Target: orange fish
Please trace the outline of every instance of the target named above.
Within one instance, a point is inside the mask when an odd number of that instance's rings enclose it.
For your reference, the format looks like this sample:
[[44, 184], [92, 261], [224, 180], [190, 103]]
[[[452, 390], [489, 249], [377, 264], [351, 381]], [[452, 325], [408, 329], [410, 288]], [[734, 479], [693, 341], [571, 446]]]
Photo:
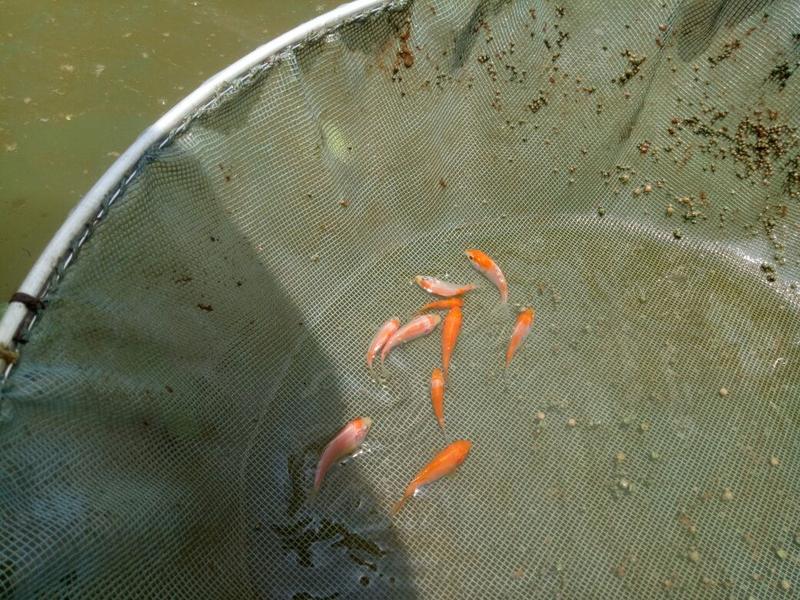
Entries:
[[325, 476], [331, 465], [352, 453], [360, 446], [366, 437], [372, 424], [371, 417], [358, 417], [348, 422], [344, 427], [326, 446], [319, 461], [314, 482], [314, 493], [319, 491]]
[[508, 285], [503, 273], [494, 261], [488, 255], [481, 251], [476, 249], [469, 249], [465, 253], [474, 267], [491, 281], [498, 289], [500, 293], [502, 303], [507, 303], [508, 297]]
[[506, 354], [506, 367], [508, 367], [515, 353], [529, 333], [534, 320], [535, 314], [534, 308], [526, 307], [518, 314], [511, 338]]
[[441, 370], [438, 367], [433, 370], [430, 385], [430, 390], [433, 410], [440, 428], [444, 433], [444, 408], [443, 403], [444, 399], [445, 383], [444, 377]]
[[437, 314], [426, 314], [415, 318], [405, 325], [401, 327], [388, 339], [383, 347], [381, 355], [382, 364], [392, 349], [399, 345], [430, 333], [436, 328], [441, 320], [441, 317]]
[[451, 356], [459, 335], [462, 323], [462, 312], [460, 307], [456, 306], [449, 310], [445, 317], [443, 325], [441, 345], [443, 369], [444, 369], [444, 377], [448, 376], [449, 367]]
[[471, 450], [472, 442], [463, 439], [455, 441], [439, 452], [417, 476], [408, 484], [401, 499], [393, 507], [390, 514], [394, 515], [398, 513], [419, 488], [435, 481], [446, 475], [450, 474], [462, 464]]
[[434, 295], [445, 297], [459, 296], [476, 288], [475, 284], [460, 285], [447, 282], [428, 276], [417, 276], [415, 279], [416, 283], [426, 291]]
[[367, 354], [367, 365], [371, 370], [374, 359], [388, 340], [400, 327], [400, 320], [397, 318], [392, 318], [384, 323], [377, 332], [370, 345]]
[[463, 307], [463, 298], [459, 297], [452, 297], [439, 300], [433, 301], [424, 305], [416, 314], [422, 314], [429, 311], [438, 310], [448, 310], [454, 307]]

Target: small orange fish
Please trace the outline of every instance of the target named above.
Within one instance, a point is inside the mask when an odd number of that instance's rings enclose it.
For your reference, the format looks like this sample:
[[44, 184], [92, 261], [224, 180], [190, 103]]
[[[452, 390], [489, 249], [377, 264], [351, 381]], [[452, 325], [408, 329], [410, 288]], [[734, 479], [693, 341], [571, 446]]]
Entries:
[[445, 297], [459, 296], [476, 288], [475, 284], [460, 285], [447, 282], [428, 276], [417, 276], [415, 279], [416, 283], [426, 291], [434, 295]]
[[438, 367], [433, 370], [430, 383], [430, 390], [433, 409], [435, 415], [440, 428], [444, 433], [444, 408], [443, 403], [444, 399], [445, 383], [444, 377], [441, 370]]
[[332, 465], [346, 456], [353, 453], [364, 441], [372, 425], [372, 420], [368, 417], [358, 417], [348, 422], [343, 428], [326, 446], [319, 461], [314, 482], [314, 493], [318, 492], [327, 472]]
[[446, 475], [450, 474], [462, 464], [471, 450], [472, 442], [463, 439], [455, 441], [439, 452], [417, 476], [408, 484], [401, 499], [392, 507], [391, 514], [396, 515], [419, 488], [435, 481]]
[[441, 320], [441, 317], [437, 314], [426, 314], [415, 318], [405, 325], [401, 327], [388, 339], [383, 347], [381, 355], [382, 364], [392, 349], [399, 345], [430, 333], [436, 328]]
[[459, 335], [462, 323], [462, 312], [460, 307], [457, 306], [450, 309], [444, 319], [441, 344], [442, 360], [445, 379], [448, 375], [450, 360]]
[[371, 369], [375, 358], [388, 340], [400, 327], [400, 320], [397, 318], [392, 318], [384, 323], [377, 332], [370, 345], [367, 354], [367, 366]]
[[481, 251], [476, 249], [470, 249], [465, 252], [470, 261], [475, 268], [489, 279], [498, 289], [500, 293], [502, 303], [507, 303], [508, 297], [508, 285], [503, 273], [494, 261], [488, 255]]
[[527, 306], [518, 314], [511, 338], [506, 354], [506, 367], [508, 367], [515, 353], [529, 333], [535, 317], [535, 310]]
[[424, 305], [416, 314], [423, 314], [423, 313], [435, 310], [448, 310], [454, 307], [463, 307], [463, 298], [459, 297], [452, 297], [433, 301]]

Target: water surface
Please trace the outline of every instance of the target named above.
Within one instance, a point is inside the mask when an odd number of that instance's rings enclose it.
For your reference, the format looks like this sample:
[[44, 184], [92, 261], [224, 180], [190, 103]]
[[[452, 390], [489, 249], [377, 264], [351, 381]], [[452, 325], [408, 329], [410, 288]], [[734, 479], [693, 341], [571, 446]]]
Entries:
[[0, 0], [0, 149], [0, 311], [62, 221], [89, 188], [141, 131], [208, 77], [261, 44], [299, 24], [340, 4], [337, 0], [161, 0], [157, 2], [88, 0], [78, 3]]

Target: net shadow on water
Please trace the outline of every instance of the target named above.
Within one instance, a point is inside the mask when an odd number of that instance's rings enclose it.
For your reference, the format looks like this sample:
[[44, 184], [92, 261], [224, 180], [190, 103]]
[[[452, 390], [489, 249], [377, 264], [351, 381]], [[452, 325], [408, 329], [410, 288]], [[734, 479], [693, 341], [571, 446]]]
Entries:
[[[81, 593], [229, 597], [333, 598], [415, 596], [404, 556], [384, 513], [376, 512], [369, 485], [359, 474], [359, 457], [332, 469], [319, 496], [312, 503], [307, 497], [321, 448], [346, 420], [352, 418], [327, 357], [316, 343], [304, 317], [226, 214], [198, 158], [178, 144], [150, 161], [98, 233], [86, 243], [76, 264], [54, 293], [3, 393], [4, 406], [2, 472], [4, 520], [0, 528], [1, 594], [13, 597]], [[216, 171], [221, 186], [231, 182], [224, 168]]]

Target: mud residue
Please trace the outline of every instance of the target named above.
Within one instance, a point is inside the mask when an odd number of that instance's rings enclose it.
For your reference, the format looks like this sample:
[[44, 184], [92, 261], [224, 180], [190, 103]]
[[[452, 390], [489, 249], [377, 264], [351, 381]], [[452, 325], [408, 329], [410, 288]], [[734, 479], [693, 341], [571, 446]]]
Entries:
[[[798, 156], [800, 158], [800, 138], [795, 128], [785, 124], [774, 123], [778, 113], [758, 111], [751, 116], [746, 117], [738, 124], [734, 140], [733, 157], [743, 169], [745, 177], [758, 176], [764, 179], [770, 179], [775, 173], [776, 167], [786, 171], [785, 187], [788, 193], [793, 196], [800, 194], [800, 188], [796, 188]], [[763, 119], [766, 115], [768, 120]]]
[[538, 112], [542, 108], [547, 105], [547, 100], [542, 91], [540, 89], [538, 96], [531, 101], [528, 105], [528, 109], [534, 114]]
[[412, 67], [415, 61], [415, 57], [408, 42], [411, 31], [411, 24], [410, 19], [406, 19], [401, 27], [398, 35], [399, 43], [399, 49], [397, 53], [397, 59], [395, 63], [395, 68], [401, 64], [407, 69]]
[[708, 200], [706, 193], [701, 191], [697, 196], [691, 195], [683, 196], [676, 198], [676, 202], [684, 208], [683, 219], [692, 223], [697, 223], [700, 219], [705, 220], [707, 217], [705, 210], [710, 206]]
[[332, 549], [337, 548], [343, 548], [347, 553], [348, 558], [357, 565], [366, 567], [372, 571], [377, 570], [377, 561], [387, 553], [372, 541], [347, 529], [343, 524], [324, 519], [320, 523], [318, 527], [311, 525], [312, 519], [308, 517], [292, 525], [286, 526], [273, 525], [272, 530], [281, 540], [283, 549], [288, 553], [295, 553], [298, 564], [303, 567], [313, 567], [313, 558], [312, 545], [329, 541], [328, 547]]
[[716, 56], [708, 57], [708, 62], [714, 67], [725, 60], [731, 57], [735, 51], [741, 47], [741, 43], [738, 39], [734, 39], [726, 43], [723, 46], [722, 52]]
[[637, 54], [627, 49], [621, 54], [627, 61], [627, 66], [621, 75], [611, 80], [615, 83], [622, 87], [626, 85], [632, 78], [639, 74], [642, 64], [646, 61], [647, 57], [642, 54]]
[[[733, 128], [726, 124], [728, 113], [708, 107], [702, 114], [681, 119], [673, 118], [667, 132], [672, 138], [687, 130], [696, 136], [705, 138], [704, 142], [697, 144], [697, 148], [700, 152], [720, 161], [732, 158], [737, 168], [738, 178], [767, 183], [776, 175], [783, 176], [783, 192], [792, 197], [800, 197], [800, 134], [797, 129], [781, 121], [781, 116], [778, 111], [757, 109], [744, 117]], [[670, 151], [677, 149], [678, 144], [668, 146], [665, 150]]]
[[790, 66], [788, 62], [783, 62], [783, 63], [776, 65], [770, 72], [766, 79], [766, 80], [777, 84], [780, 89], [785, 89], [787, 80], [794, 74], [798, 67], [797, 62], [794, 66]]

